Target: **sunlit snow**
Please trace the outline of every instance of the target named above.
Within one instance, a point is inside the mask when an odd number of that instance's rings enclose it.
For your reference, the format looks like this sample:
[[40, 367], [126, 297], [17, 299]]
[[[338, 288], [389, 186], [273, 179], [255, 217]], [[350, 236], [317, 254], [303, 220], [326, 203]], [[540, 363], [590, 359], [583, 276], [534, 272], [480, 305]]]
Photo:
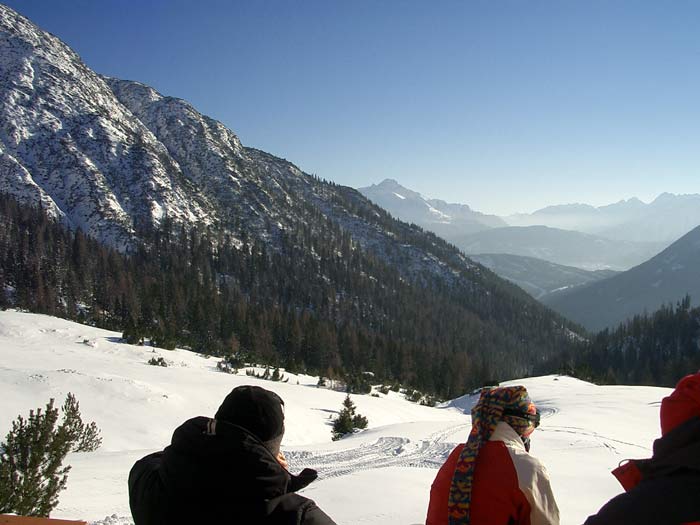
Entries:
[[[368, 430], [332, 443], [329, 423], [341, 406], [345, 393], [315, 387], [318, 378], [285, 374], [289, 382], [278, 383], [216, 371], [217, 360], [182, 350], [169, 351], [122, 344], [118, 333], [97, 329], [46, 316], [8, 311], [0, 314], [0, 437], [4, 437], [15, 417], [45, 405], [51, 396], [61, 403], [69, 391], [76, 394], [84, 419], [96, 421], [102, 431], [104, 445], [95, 453], [71, 454], [68, 484], [52, 517], [82, 519], [103, 525], [126, 525], [132, 523], [128, 505], [126, 475], [135, 460], [168, 444], [173, 429], [184, 420], [197, 415], [212, 415], [227, 392], [239, 384], [254, 383], [277, 392], [286, 402], [286, 432], [283, 446], [293, 472], [308, 466], [318, 469], [321, 477], [302, 493], [314, 500], [340, 524], [423, 524], [431, 485], [437, 469], [454, 445], [465, 440], [470, 426], [469, 417], [461, 412], [470, 408], [475, 398], [468, 395], [434, 409], [407, 402], [400, 394], [352, 396], [359, 412], [369, 418]], [[609, 471], [625, 458], [649, 456], [652, 442], [657, 435], [659, 402], [670, 390], [650, 387], [596, 386], [567, 377], [549, 376], [509, 382], [526, 386], [543, 413], [542, 425], [533, 438], [532, 453], [542, 459], [549, 470], [564, 524], [578, 524], [621, 490]], [[149, 366], [146, 361], [155, 356], [165, 357], [169, 367]]]

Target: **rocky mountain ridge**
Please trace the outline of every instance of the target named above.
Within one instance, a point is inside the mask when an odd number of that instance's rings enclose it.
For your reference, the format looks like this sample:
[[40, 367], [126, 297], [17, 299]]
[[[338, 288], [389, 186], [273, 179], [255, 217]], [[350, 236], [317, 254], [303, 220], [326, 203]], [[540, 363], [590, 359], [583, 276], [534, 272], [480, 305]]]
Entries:
[[0, 5], [0, 61], [4, 74], [0, 84], [0, 106], [3, 124], [0, 130], [0, 190], [26, 202], [40, 202], [51, 213], [75, 228], [79, 228], [124, 250], [139, 223], [157, 224], [164, 214], [179, 220], [209, 223], [213, 220], [207, 212], [208, 203], [198, 194], [158, 139], [118, 101], [105, 81], [87, 67], [73, 51], [56, 37], [43, 31], [7, 7]]
[[593, 234], [612, 240], [639, 242], [663, 242], [668, 244], [675, 241], [700, 224], [700, 194], [677, 195], [663, 192], [648, 204], [635, 197], [604, 206], [595, 207], [587, 204], [571, 204], [551, 206], [536, 211], [530, 214], [516, 214], [504, 218], [511, 226], [526, 226], [541, 225]]

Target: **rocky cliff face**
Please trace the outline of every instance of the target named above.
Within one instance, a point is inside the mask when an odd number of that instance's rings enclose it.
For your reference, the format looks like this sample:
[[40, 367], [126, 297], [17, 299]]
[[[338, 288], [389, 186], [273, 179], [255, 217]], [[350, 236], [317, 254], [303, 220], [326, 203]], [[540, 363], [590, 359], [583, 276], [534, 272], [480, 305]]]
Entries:
[[1, 169], [0, 189], [24, 201], [42, 201], [46, 208], [73, 227], [81, 229], [100, 239], [122, 248], [128, 244], [136, 224], [156, 225], [166, 213], [176, 219], [205, 223], [212, 220], [207, 211], [207, 202], [198, 195], [163, 145], [140, 120], [119, 102], [106, 82], [87, 67], [69, 47], [5, 6], [0, 6], [0, 62], [4, 74], [0, 80], [0, 112], [3, 124], [0, 129]]

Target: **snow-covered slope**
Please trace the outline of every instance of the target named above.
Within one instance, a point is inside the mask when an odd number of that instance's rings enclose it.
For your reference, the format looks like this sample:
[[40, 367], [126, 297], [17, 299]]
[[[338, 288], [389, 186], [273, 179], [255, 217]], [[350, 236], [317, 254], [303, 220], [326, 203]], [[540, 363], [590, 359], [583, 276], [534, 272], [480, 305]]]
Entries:
[[[306, 466], [318, 468], [321, 478], [303, 492], [315, 500], [340, 524], [415, 524], [424, 522], [430, 487], [436, 471], [454, 445], [466, 439], [470, 418], [461, 412], [470, 408], [476, 398], [467, 395], [437, 409], [411, 404], [396, 393], [381, 397], [353, 396], [359, 412], [369, 418], [369, 429], [334, 443], [330, 438], [330, 417], [340, 408], [344, 393], [315, 388], [316, 378], [291, 375], [288, 383], [276, 383], [216, 372], [216, 360], [182, 350], [168, 351], [122, 344], [119, 334], [45, 316], [8, 311], [0, 313], [0, 436], [4, 436], [15, 416], [44, 405], [51, 396], [61, 402], [69, 391], [77, 395], [85, 419], [97, 421], [105, 443], [96, 453], [71, 455], [69, 481], [53, 517], [82, 518], [106, 525], [130, 524], [126, 482], [129, 468], [136, 459], [168, 444], [172, 430], [188, 417], [213, 414], [226, 393], [239, 384], [257, 383], [282, 395], [288, 407], [284, 448], [294, 472]], [[565, 525], [580, 523], [621, 489], [609, 473], [622, 459], [647, 456], [658, 431], [658, 406], [668, 389], [644, 387], [600, 387], [566, 377], [548, 376], [511, 382], [525, 385], [544, 413], [543, 422], [533, 439], [532, 453], [541, 458], [549, 469]], [[163, 356], [170, 365], [166, 368], [145, 364], [152, 356]]]
[[119, 247], [126, 244], [137, 220], [145, 224], [157, 224], [165, 214], [175, 219], [191, 222], [209, 222], [204, 202], [192, 192], [180, 169], [154, 135], [118, 101], [107, 84], [84, 64], [74, 52], [56, 37], [43, 31], [26, 19], [5, 6], [0, 5], [0, 63], [3, 73], [0, 83], [0, 113], [3, 123], [0, 127], [0, 191], [9, 193], [26, 202], [35, 202], [39, 197], [51, 211], [72, 226]]

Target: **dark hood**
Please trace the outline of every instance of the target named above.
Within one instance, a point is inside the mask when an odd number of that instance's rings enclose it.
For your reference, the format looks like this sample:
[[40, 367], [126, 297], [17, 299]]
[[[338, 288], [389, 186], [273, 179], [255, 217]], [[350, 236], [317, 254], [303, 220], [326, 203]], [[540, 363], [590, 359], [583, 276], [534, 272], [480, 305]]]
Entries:
[[187, 421], [175, 430], [171, 445], [165, 449], [161, 469], [161, 476], [166, 487], [174, 495], [199, 495], [204, 501], [216, 498], [245, 501], [249, 504], [275, 498], [287, 493], [291, 476], [276, 460], [259, 439], [241, 427], [218, 422], [219, 433], [212, 435], [207, 433], [209, 418], [197, 417]]
[[700, 472], [700, 417], [693, 417], [654, 442], [653, 449], [653, 457], [649, 460], [643, 460], [638, 463], [639, 468], [645, 478], [652, 478], [677, 473]]
[[136, 525], [190, 525], [194, 523], [215, 523], [223, 525], [333, 525], [333, 521], [310, 500], [294, 493], [316, 479], [317, 472], [307, 468], [296, 477], [283, 468], [259, 439], [242, 427], [204, 417], [197, 417], [187, 421], [175, 430], [171, 444], [164, 451], [151, 454], [136, 462], [130, 473], [129, 480], [130, 505]]

